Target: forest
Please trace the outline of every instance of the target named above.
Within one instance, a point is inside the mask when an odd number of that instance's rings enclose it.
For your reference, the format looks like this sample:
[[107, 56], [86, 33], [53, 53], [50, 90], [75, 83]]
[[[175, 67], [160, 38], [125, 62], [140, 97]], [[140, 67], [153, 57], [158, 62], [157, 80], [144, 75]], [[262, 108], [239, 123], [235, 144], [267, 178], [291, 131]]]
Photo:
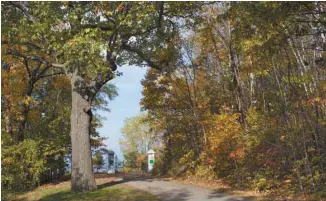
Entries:
[[236, 188], [256, 189], [260, 191], [285, 190], [288, 195], [303, 195], [315, 200], [326, 198], [326, 2], [107, 2], [1, 2], [1, 169], [1, 193], [26, 191], [44, 183], [54, 175], [64, 176], [65, 157], [72, 154], [72, 190], [77, 192], [96, 189], [92, 166], [92, 154], [104, 147], [103, 139], [96, 130], [102, 126], [103, 119], [96, 111], [109, 111], [109, 101], [118, 96], [117, 87], [109, 82], [118, 76], [123, 76], [119, 71], [119, 66], [126, 65], [145, 66], [150, 67], [141, 83], [143, 87], [141, 104], [144, 114], [129, 118], [121, 131], [124, 137], [120, 143], [125, 156], [132, 156], [133, 160], [143, 160], [147, 149], [154, 148], [157, 152], [157, 160], [153, 171], [153, 175], [164, 176], [198, 178], [211, 181], [223, 178], [231, 183]]

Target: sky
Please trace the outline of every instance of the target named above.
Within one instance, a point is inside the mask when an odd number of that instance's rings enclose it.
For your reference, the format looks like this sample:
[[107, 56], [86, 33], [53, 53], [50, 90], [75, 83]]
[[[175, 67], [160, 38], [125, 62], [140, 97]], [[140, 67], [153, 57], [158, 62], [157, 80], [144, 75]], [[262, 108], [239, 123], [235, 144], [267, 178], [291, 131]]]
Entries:
[[118, 71], [123, 73], [123, 75], [114, 79], [109, 82], [115, 84], [118, 89], [118, 96], [113, 100], [109, 102], [109, 107], [111, 111], [107, 112], [100, 111], [98, 113], [107, 119], [102, 121], [103, 127], [98, 129], [101, 137], [109, 137], [105, 142], [107, 149], [113, 150], [117, 155], [119, 160], [123, 160], [123, 154], [121, 151], [119, 144], [119, 139], [122, 138], [121, 129], [124, 125], [124, 121], [126, 118], [135, 116], [140, 113], [140, 105], [139, 103], [142, 97], [141, 90], [142, 92], [142, 86], [140, 82], [144, 77], [146, 73], [146, 68], [142, 68], [134, 66], [123, 66], [118, 68]]

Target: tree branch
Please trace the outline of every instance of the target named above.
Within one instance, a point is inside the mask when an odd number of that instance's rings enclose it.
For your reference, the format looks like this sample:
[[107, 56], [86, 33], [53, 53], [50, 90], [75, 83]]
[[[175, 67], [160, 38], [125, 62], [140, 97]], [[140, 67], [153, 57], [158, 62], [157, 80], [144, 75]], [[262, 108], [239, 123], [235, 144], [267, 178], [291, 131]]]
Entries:
[[51, 77], [59, 75], [65, 75], [65, 72], [55, 72], [55, 73], [44, 75], [38, 77], [38, 79], [46, 78], [47, 77]]
[[64, 68], [65, 66], [64, 64], [54, 63], [48, 62], [50, 61], [45, 60], [40, 57], [24, 55], [24, 54], [18, 51], [14, 50], [9, 50], [4, 53], [7, 54], [13, 55], [19, 57], [21, 57], [25, 59], [29, 59], [35, 61], [40, 62], [47, 65], [51, 67], [52, 66], [58, 68]]
[[122, 44], [122, 49], [124, 49], [125, 50], [136, 54], [151, 67], [156, 69], [158, 70], [162, 70], [161, 66], [156, 64], [157, 63], [154, 63], [151, 59], [146, 57], [144, 53], [138, 49], [134, 48], [133, 48], [130, 46], [126, 44]]
[[158, 2], [159, 11], [159, 15], [157, 23], [158, 28], [160, 28], [162, 23], [163, 14], [164, 10], [164, 1], [160, 2]]
[[[41, 64], [45, 64], [46, 66], [39, 74], [38, 72], [39, 77], [42, 77], [45, 72], [51, 67], [58, 68], [62, 70], [63, 72], [61, 73], [65, 74], [64, 71], [65, 65], [63, 64], [56, 63], [52, 63], [43, 59], [39, 57], [33, 56], [28, 56], [21, 53], [15, 50], [9, 50], [4, 54], [8, 54], [23, 58], [24, 60], [25, 68], [26, 66], [29, 77], [31, 76], [31, 72], [28, 66], [28, 60], [32, 60], [40, 63]], [[33, 75], [36, 77], [37, 77], [37, 75]]]
[[146, 30], [140, 29], [136, 31], [133, 33], [126, 34], [122, 34], [122, 38], [129, 38], [133, 36], [138, 36], [143, 35], [149, 33], [154, 30], [157, 29], [161, 28], [162, 24], [163, 17], [164, 13], [164, 2], [158, 2], [158, 4], [159, 16], [155, 25], [149, 26]]
[[65, 68], [65, 65], [63, 64], [55, 63], [51, 63], [51, 66], [57, 68], [61, 68], [61, 69]]
[[24, 61], [24, 65], [28, 73], [28, 76], [31, 77], [31, 73], [29, 67], [27, 58], [25, 56]]
[[23, 12], [23, 13], [26, 17], [28, 21], [33, 22], [38, 22], [39, 20], [33, 16], [29, 14], [28, 9], [22, 2], [14, 1], [10, 1], [12, 2], [7, 2], [11, 5], [17, 8]]

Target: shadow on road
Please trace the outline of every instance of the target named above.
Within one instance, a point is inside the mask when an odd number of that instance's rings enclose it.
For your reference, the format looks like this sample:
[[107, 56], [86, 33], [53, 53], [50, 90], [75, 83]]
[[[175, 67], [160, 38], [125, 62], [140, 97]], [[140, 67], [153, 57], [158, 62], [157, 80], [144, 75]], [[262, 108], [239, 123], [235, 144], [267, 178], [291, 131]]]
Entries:
[[118, 180], [112, 181], [98, 185], [97, 184], [98, 189], [109, 187], [115, 185], [124, 183], [132, 181], [146, 181], [151, 182], [152, 176], [148, 174], [140, 173], [131, 173], [127, 174], [122, 174], [114, 175], [112, 176], [117, 177], [120, 179]]
[[[235, 198], [236, 197], [230, 197], [228, 193], [227, 195], [227, 189], [218, 189], [220, 190], [215, 190], [212, 192], [207, 196], [207, 200], [212, 200], [216, 199], [217, 200], [219, 198], [223, 199], [223, 201], [250, 201], [254, 200], [255, 197], [251, 196]], [[230, 198], [227, 198], [228, 197]]]
[[174, 190], [170, 190], [162, 193], [154, 194], [159, 198], [160, 198], [165, 201], [187, 201], [191, 194], [187, 189], [178, 189]]

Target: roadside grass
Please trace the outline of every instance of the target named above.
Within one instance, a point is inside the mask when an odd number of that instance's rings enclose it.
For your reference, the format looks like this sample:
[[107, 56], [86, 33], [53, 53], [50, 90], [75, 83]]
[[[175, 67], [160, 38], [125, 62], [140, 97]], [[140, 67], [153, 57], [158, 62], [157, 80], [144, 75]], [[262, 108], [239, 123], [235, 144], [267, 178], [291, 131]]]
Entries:
[[178, 181], [188, 185], [192, 185], [197, 186], [204, 188], [215, 190], [218, 192], [225, 193], [242, 197], [252, 200], [259, 201], [318, 201], [326, 201], [326, 198], [324, 197], [317, 198], [312, 195], [305, 195], [301, 192], [294, 192], [293, 187], [288, 183], [283, 183], [279, 188], [275, 189], [266, 190], [260, 191], [257, 189], [253, 189], [249, 187], [245, 188], [238, 187], [232, 184], [230, 180], [223, 179], [209, 180], [202, 178], [198, 178], [189, 176], [187, 177], [178, 177], [174, 178], [168, 177], [164, 178], [165, 181]]
[[137, 189], [131, 187], [126, 184], [120, 184], [114, 185], [107, 187], [101, 188], [95, 191], [88, 192], [82, 193], [75, 193], [70, 191], [70, 182], [62, 182], [58, 184], [51, 184], [44, 187], [42, 186], [32, 191], [23, 194], [17, 195], [12, 195], [5, 200], [12, 201], [157, 201], [158, 199], [153, 195], [144, 191]]

